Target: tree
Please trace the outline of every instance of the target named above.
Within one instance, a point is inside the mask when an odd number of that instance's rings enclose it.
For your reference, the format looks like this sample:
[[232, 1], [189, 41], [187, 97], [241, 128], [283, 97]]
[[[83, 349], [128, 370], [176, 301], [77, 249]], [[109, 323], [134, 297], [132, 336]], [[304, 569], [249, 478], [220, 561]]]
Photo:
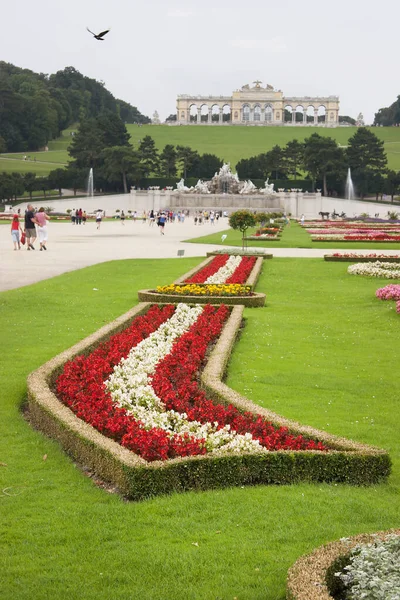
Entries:
[[387, 126], [400, 125], [400, 94], [393, 104], [388, 107], [382, 108], [375, 114], [374, 125]]
[[262, 164], [263, 173], [263, 177], [267, 177], [270, 176], [275, 179], [278, 179], [278, 176], [284, 175], [286, 170], [285, 159], [285, 154], [283, 149], [279, 145], [275, 145], [271, 150], [264, 154], [264, 158]]
[[385, 192], [391, 196], [391, 201], [394, 202], [394, 195], [398, 193], [400, 189], [400, 171], [396, 172], [392, 170], [388, 170], [386, 178], [384, 188]]
[[352, 177], [361, 196], [362, 199], [370, 188], [374, 186], [374, 182], [376, 183], [378, 176], [386, 173], [387, 169], [387, 158], [384, 149], [384, 142], [378, 139], [376, 135], [366, 128], [362, 127], [348, 140], [348, 146], [346, 150], [347, 160], [352, 172]]
[[177, 115], [176, 113], [172, 113], [174, 114], [170, 114], [166, 119], [165, 122], [176, 122], [177, 120]]
[[36, 188], [36, 173], [32, 172], [28, 172], [23, 175], [23, 177], [25, 190], [29, 192], [30, 200], [32, 200], [32, 193]]
[[176, 148], [177, 152], [177, 160], [180, 165], [182, 170], [181, 174], [185, 180], [186, 179], [188, 170], [189, 170], [198, 156], [198, 152], [193, 150], [189, 147], [182, 146], [178, 145]]
[[168, 177], [172, 176], [176, 176], [177, 172], [176, 162], [177, 160], [177, 152], [174, 146], [168, 143], [164, 148], [159, 157], [160, 162], [160, 166], [159, 171], [161, 175]]
[[60, 198], [62, 195], [62, 188], [67, 186], [68, 177], [64, 168], [58, 168], [53, 170], [49, 173], [48, 180], [50, 188], [58, 189]]
[[156, 149], [154, 140], [151, 136], [147, 135], [141, 140], [139, 145], [138, 152], [142, 167], [145, 178], [151, 174], [159, 171], [159, 158], [157, 149]]
[[355, 119], [345, 115], [344, 116], [340, 115], [339, 116], [339, 123], [347, 123], [351, 125], [356, 125], [356, 121]]
[[66, 187], [73, 189], [75, 197], [78, 189], [84, 189], [88, 175], [87, 169], [82, 169], [70, 164], [65, 171], [65, 183]]
[[305, 139], [304, 146], [304, 167], [309, 173], [315, 187], [316, 179], [322, 179], [323, 183], [323, 195], [328, 196], [327, 183], [327, 174], [338, 174], [343, 180], [345, 171], [345, 157], [342, 149], [338, 147], [337, 142], [332, 138], [314, 133], [310, 137]]
[[245, 242], [245, 233], [249, 227], [255, 227], [256, 221], [254, 214], [248, 211], [244, 210], [240, 210], [231, 214], [229, 218], [229, 226], [235, 230], [240, 230], [242, 233], [242, 250], [244, 250]]
[[118, 177], [122, 177], [124, 193], [128, 193], [127, 178], [127, 174], [131, 175], [135, 179], [141, 178], [142, 170], [139, 156], [132, 147], [120, 146], [114, 146], [105, 149], [103, 152], [104, 162], [104, 172], [111, 178]]
[[197, 155], [194, 160], [192, 165], [187, 169], [187, 177], [197, 177], [205, 179], [211, 179], [214, 175], [221, 168], [223, 164], [223, 160], [212, 154], [206, 153], [202, 155]]
[[70, 156], [75, 159], [74, 164], [80, 168], [95, 168], [99, 163], [100, 158], [105, 146], [103, 141], [101, 132], [95, 119], [87, 119], [81, 123], [78, 130], [72, 138], [72, 142], [68, 149]]
[[295, 178], [297, 177], [297, 169], [303, 167], [304, 157], [304, 143], [300, 143], [296, 139], [289, 141], [283, 151], [287, 172]]

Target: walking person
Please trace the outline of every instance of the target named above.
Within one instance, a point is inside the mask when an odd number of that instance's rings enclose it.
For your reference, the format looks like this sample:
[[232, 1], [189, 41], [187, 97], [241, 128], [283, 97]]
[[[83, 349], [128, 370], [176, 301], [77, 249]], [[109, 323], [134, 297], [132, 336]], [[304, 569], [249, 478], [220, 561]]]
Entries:
[[14, 214], [13, 219], [11, 223], [11, 234], [14, 245], [14, 249], [15, 251], [21, 249], [20, 234], [21, 233], [22, 235], [23, 231], [22, 228], [20, 224], [18, 214]]
[[153, 208], [150, 212], [149, 219], [149, 226], [154, 226], [155, 218], [154, 211]]
[[85, 225], [86, 223], [87, 218], [87, 214], [86, 211], [83, 211], [82, 214], [82, 224]]
[[79, 225], [83, 222], [82, 221], [83, 212], [81, 208], [79, 208], [78, 213], [78, 223]]
[[26, 240], [27, 246], [27, 250], [35, 250], [33, 243], [35, 242], [37, 235], [35, 225], [37, 222], [35, 217], [34, 208], [32, 204], [28, 204], [24, 220]]
[[103, 212], [102, 210], [98, 210], [96, 214], [96, 220], [97, 228], [99, 231], [101, 223], [102, 220]]
[[125, 224], [125, 214], [123, 210], [121, 212], [120, 218], [122, 226], [123, 225]]
[[51, 219], [46, 213], [44, 207], [40, 207], [39, 211], [36, 214], [36, 218], [38, 231], [38, 235], [40, 244], [40, 251], [47, 250], [46, 246], [48, 238], [47, 225], [47, 221]]
[[160, 232], [161, 235], [165, 235], [164, 230], [166, 219], [166, 217], [164, 213], [162, 213], [159, 218], [158, 221]]

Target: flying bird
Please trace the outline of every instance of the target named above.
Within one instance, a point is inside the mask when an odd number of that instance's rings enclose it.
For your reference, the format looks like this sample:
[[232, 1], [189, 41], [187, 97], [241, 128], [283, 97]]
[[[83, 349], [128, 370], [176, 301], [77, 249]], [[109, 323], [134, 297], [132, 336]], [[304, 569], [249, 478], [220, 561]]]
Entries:
[[95, 39], [99, 40], [100, 41], [104, 41], [104, 36], [111, 30], [109, 29], [104, 31], [98, 34], [96, 34], [93, 32], [87, 27], [86, 26], [87, 31], [93, 35]]

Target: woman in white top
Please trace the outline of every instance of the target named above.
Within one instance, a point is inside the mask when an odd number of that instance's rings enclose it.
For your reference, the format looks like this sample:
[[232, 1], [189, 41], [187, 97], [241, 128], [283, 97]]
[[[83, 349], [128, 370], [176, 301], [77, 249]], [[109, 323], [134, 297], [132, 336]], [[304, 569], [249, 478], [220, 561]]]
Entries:
[[40, 244], [40, 251], [47, 250], [46, 246], [48, 238], [47, 225], [47, 221], [51, 219], [45, 212], [44, 207], [40, 207], [39, 211], [36, 213], [35, 217], [37, 226], [37, 230]]
[[100, 229], [101, 222], [102, 220], [103, 212], [102, 210], [98, 210], [96, 214], [96, 219], [97, 229]]

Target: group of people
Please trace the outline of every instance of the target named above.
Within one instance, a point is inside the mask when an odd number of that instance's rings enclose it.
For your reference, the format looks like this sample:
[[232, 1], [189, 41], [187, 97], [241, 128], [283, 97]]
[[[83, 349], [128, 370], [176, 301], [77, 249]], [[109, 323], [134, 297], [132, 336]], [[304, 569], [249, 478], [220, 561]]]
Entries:
[[79, 225], [81, 224], [86, 225], [87, 215], [86, 211], [85, 211], [80, 208], [75, 210], [73, 209], [71, 212], [71, 220], [72, 224], [76, 224]]
[[35, 211], [34, 207], [30, 204], [28, 204], [24, 219], [24, 230], [21, 226], [19, 218], [19, 214], [14, 214], [11, 224], [11, 233], [14, 246], [14, 250], [21, 249], [21, 243], [26, 243], [27, 249], [28, 251], [35, 250], [34, 243], [37, 237], [39, 238], [40, 247], [40, 251], [47, 250], [48, 233], [47, 226], [47, 221], [51, 219], [46, 213], [44, 207], [40, 207], [38, 211]]
[[194, 215], [194, 224], [197, 225], [201, 225], [210, 222], [211, 225], [214, 225], [215, 221], [219, 222], [218, 221], [220, 217], [220, 212], [211, 210], [210, 212], [208, 211], [196, 211]]

